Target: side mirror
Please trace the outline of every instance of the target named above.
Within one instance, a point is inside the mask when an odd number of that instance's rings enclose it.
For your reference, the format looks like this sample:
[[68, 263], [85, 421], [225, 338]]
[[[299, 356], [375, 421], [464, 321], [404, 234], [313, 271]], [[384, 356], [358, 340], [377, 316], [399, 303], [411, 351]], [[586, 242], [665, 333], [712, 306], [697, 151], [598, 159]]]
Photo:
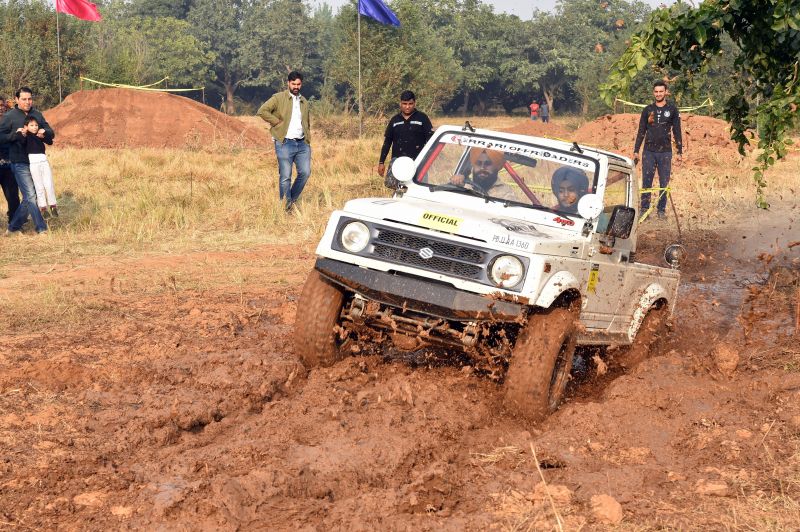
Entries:
[[634, 208], [622, 205], [616, 205], [613, 209], [607, 226], [603, 234], [617, 238], [625, 239], [629, 238], [636, 218], [636, 212]]
[[577, 209], [580, 216], [587, 220], [594, 220], [600, 215], [603, 209], [602, 199], [597, 194], [586, 194], [579, 199]]
[[409, 157], [398, 157], [393, 163], [391, 167], [392, 175], [397, 181], [405, 183], [413, 179], [416, 172], [416, 165], [413, 159]]

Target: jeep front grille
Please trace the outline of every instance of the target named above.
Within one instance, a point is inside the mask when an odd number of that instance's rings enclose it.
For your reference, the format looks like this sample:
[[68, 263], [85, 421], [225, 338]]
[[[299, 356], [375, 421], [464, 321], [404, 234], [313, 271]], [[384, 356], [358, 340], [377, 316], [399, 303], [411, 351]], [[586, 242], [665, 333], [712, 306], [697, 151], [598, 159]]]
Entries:
[[[373, 238], [373, 254], [389, 262], [412, 265], [425, 270], [442, 273], [466, 279], [481, 281], [485, 279], [485, 271], [488, 253], [482, 250], [454, 243], [407, 233], [383, 227], [377, 227], [377, 236]], [[427, 259], [421, 256], [420, 251], [427, 247], [433, 252], [433, 256]]]

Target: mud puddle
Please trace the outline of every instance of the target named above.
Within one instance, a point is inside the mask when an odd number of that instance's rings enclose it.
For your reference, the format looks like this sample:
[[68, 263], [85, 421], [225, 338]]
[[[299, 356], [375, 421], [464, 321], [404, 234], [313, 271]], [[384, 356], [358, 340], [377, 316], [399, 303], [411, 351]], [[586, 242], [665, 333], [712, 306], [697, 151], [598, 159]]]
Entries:
[[[685, 235], [690, 255], [670, 336], [653, 358], [613, 379], [587, 381], [594, 393], [574, 397], [538, 427], [513, 418], [502, 410], [498, 386], [457, 367], [414, 367], [375, 356], [350, 357], [331, 367], [304, 374], [292, 351], [291, 332], [300, 280], [278, 289], [252, 284], [241, 294], [183, 291], [157, 296], [115, 295], [127, 311], [78, 329], [0, 336], [0, 522], [11, 529], [322, 529], [456, 530], [517, 529], [599, 529], [619, 523], [662, 528], [789, 528], [800, 519], [795, 501], [800, 492], [800, 354], [792, 338], [798, 249], [781, 239], [777, 248], [739, 247], [742, 233]], [[648, 245], [660, 253], [667, 236]], [[724, 345], [731, 359], [720, 363]]]

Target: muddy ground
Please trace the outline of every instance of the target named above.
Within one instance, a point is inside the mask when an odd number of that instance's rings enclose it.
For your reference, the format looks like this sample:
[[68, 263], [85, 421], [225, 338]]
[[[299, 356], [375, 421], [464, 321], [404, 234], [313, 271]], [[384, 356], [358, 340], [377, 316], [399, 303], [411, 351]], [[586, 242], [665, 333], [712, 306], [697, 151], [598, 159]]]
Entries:
[[[428, 530], [502, 530], [601, 529], [617, 526], [627, 529], [791, 529], [800, 521], [800, 353], [795, 328], [800, 246], [791, 248], [795, 212], [761, 213], [756, 221], [718, 233], [694, 232], [683, 236], [689, 252], [671, 334], [653, 357], [629, 373], [598, 374], [595, 361], [574, 378], [565, 406], [537, 427], [503, 412], [499, 386], [462, 367], [416, 367], [375, 357], [354, 357], [306, 375], [292, 351], [291, 331], [302, 281], [314, 262], [312, 248], [266, 247], [247, 253], [217, 253], [59, 264], [43, 274], [7, 270], [0, 292], [54, 278], [90, 300], [101, 317], [87, 324], [54, 326], [32, 335], [15, 323], [0, 335], [0, 529]], [[224, 268], [226, 264], [247, 264], [258, 279], [236, 288], [182, 286], [182, 280], [211, 267]], [[150, 294], [128, 288], [128, 279], [147, 271], [183, 271], [171, 289]], [[641, 237], [642, 257], [655, 260], [673, 232], [666, 223], [648, 222]]]

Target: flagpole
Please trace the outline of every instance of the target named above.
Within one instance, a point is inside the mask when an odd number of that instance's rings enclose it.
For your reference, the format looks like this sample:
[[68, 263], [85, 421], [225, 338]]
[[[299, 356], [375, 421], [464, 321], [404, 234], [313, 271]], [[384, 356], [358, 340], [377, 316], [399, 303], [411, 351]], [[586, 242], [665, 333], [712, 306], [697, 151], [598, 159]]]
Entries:
[[361, 59], [361, 35], [360, 12], [360, 4], [361, 0], [358, 0], [357, 5], [357, 9], [358, 13], [357, 16], [358, 62], [358, 93], [357, 97], [358, 101], [359, 135], [361, 139], [363, 130], [362, 97], [362, 82]]
[[58, 71], [58, 80], [59, 100], [60, 104], [63, 100], [61, 72], [61, 66], [60, 43], [60, 28], [59, 19], [58, 4], [58, 0], [56, 0], [56, 9], [57, 43]]

